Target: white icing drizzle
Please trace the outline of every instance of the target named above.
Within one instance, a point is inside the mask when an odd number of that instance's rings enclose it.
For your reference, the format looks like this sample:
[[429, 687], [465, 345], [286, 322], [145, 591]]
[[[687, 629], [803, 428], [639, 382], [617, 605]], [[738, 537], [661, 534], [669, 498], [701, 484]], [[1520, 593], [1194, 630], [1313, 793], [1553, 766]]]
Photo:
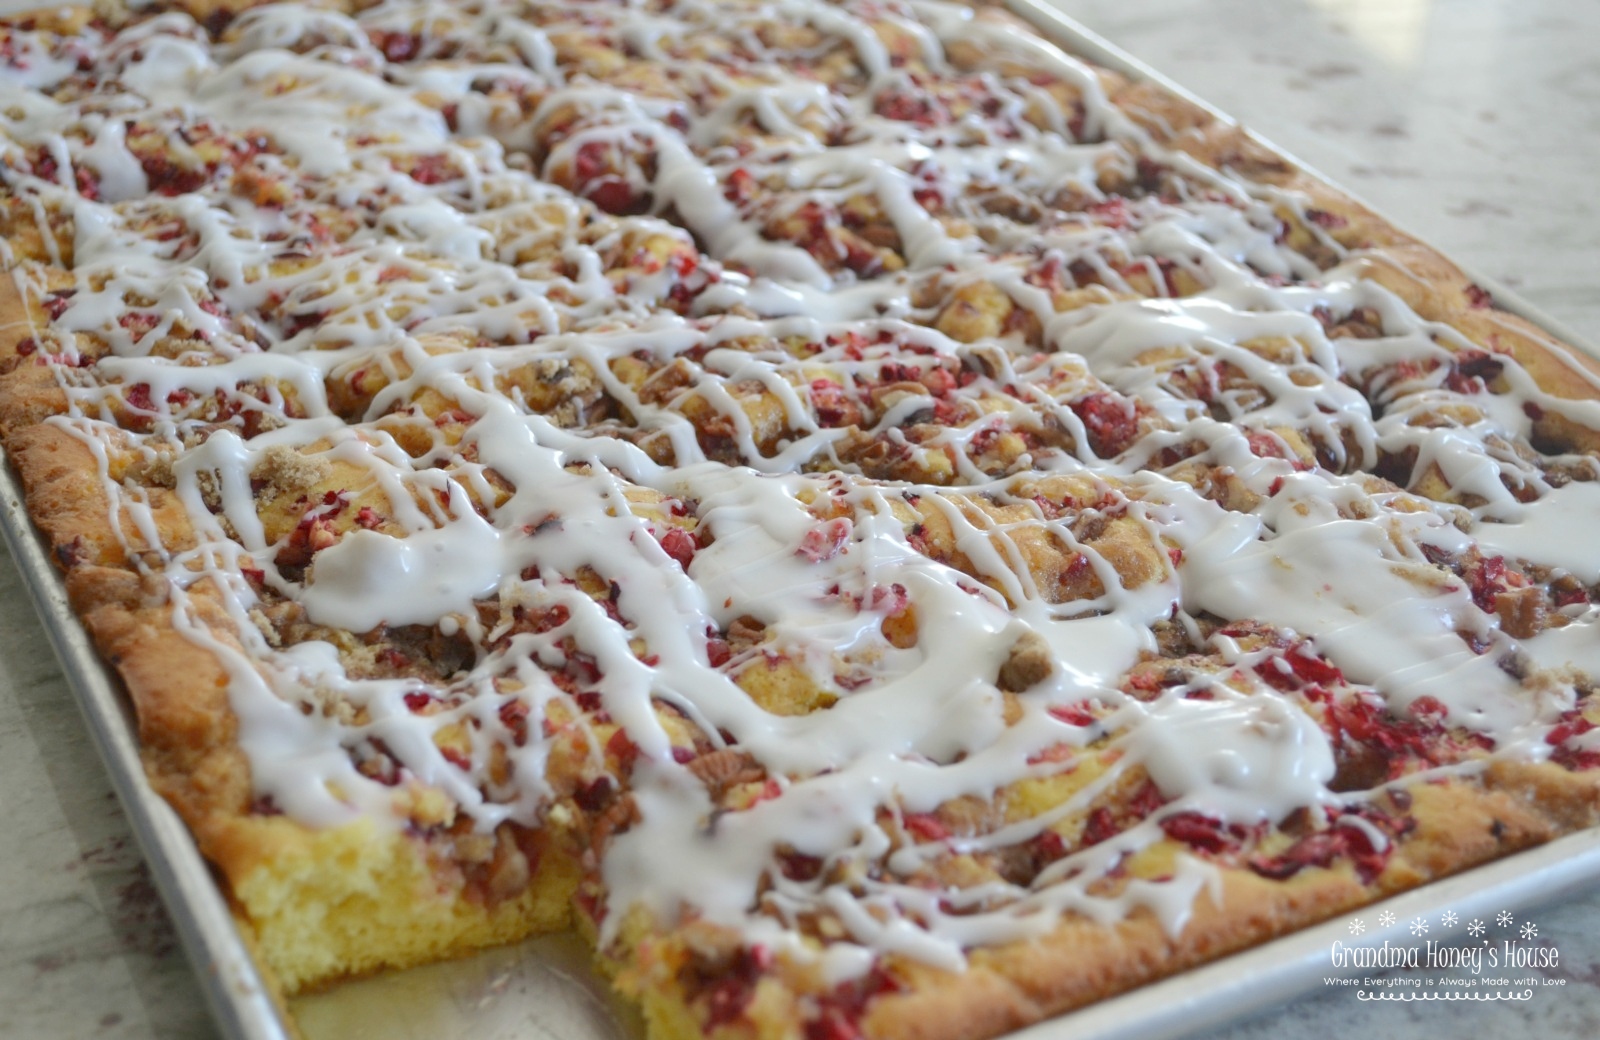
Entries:
[[1534, 560], [1562, 569], [1586, 584], [1600, 583], [1600, 563], [1592, 543], [1596, 525], [1600, 523], [1600, 482], [1571, 483], [1549, 491], [1539, 499], [1513, 508], [1506, 522], [1478, 524], [1473, 531], [1474, 538], [1485, 551], [1520, 559]]
[[[1600, 429], [1600, 405], [1551, 399], [1507, 358], [1470, 370], [1466, 341], [1340, 265], [1325, 270], [1284, 243], [1274, 195], [1164, 149], [1109, 102], [1093, 69], [1012, 27], [955, 5], [675, 2], [653, 8], [389, 0], [352, 17], [285, 4], [245, 12], [218, 44], [181, 13], [64, 39], [15, 30], [3, 85], [4, 183], [34, 207], [50, 259], [61, 262], [50, 214], [70, 215], [73, 290], [38, 337], [72, 408], [59, 422], [97, 452], [117, 511], [148, 546], [159, 541], [146, 494], [112, 478], [112, 456], [167, 459], [196, 544], [140, 557], [170, 580], [177, 628], [219, 655], [262, 803], [314, 826], [404, 814], [394, 788], [356, 767], [379, 744], [402, 776], [444, 791], [479, 830], [544, 821], [554, 799], [547, 720], [574, 717], [590, 694], [639, 752], [630, 783], [637, 816], [604, 850], [605, 937], [635, 905], [671, 920], [684, 910], [848, 980], [888, 951], [959, 969], [969, 948], [1043, 934], [1067, 911], [1110, 922], [1143, 907], [1176, 933], [1216, 874], [1200, 856], [1179, 855], [1167, 877], [1102, 884], [1183, 812], [1247, 829], [1307, 810], [1386, 848], [1385, 834], [1331, 791], [1337, 752], [1303, 699], [1248, 676], [1274, 664], [1217, 635], [1237, 682], [1191, 680], [1144, 700], [1118, 688], [1166, 619], [1255, 620], [1309, 644], [1398, 716], [1433, 705], [1504, 754], [1548, 754], [1542, 738], [1600, 666], [1592, 607], [1563, 607], [1565, 625], [1516, 640], [1474, 587], [1427, 561], [1480, 551], [1600, 583], [1600, 552], [1585, 535], [1600, 509], [1593, 462], [1529, 448], [1540, 409]], [[1141, 821], [1052, 862], [1029, 884], [929, 887], [941, 860], [1039, 841], [1140, 770], [1164, 803]], [[361, 679], [327, 638], [276, 643], [256, 621], [271, 600], [332, 631], [421, 626], [470, 646], [457, 675]], [[1049, 751], [1110, 739], [1107, 771], [1048, 811], [973, 834], [907, 837], [906, 818], [1060, 771]], [[661, 705], [760, 764], [773, 789], [749, 808], [722, 813], [675, 752]], [[299, 502], [287, 528], [260, 512], [260, 475], [286, 452], [339, 474], [342, 491]], [[1128, 515], [1174, 563], [1134, 587], [1075, 520]], [[771, 714], [735, 681], [772, 657], [830, 693], [825, 711]], [[1101, 593], [1061, 603], [1030, 567], [1027, 546], [1038, 532], [1093, 573]], [[1015, 318], [969, 344], [943, 322], [947, 301], [979, 286], [998, 290]], [[1459, 504], [1423, 501], [1348, 474], [1398, 463], [1440, 475]], [[1009, 699], [996, 678], [1026, 633], [1048, 647], [1049, 675]], [[1016, 479], [1097, 475], [1104, 502], [1056, 508]], [[905, 511], [945, 522], [962, 566], [929, 558]], [[1229, 511], [1196, 491], [1185, 465], [1236, 481], [1253, 501]], [[640, 495], [679, 504], [700, 537], [690, 553], [685, 531], [628, 503]], [[715, 644], [748, 618], [761, 623], [761, 646], [715, 662]], [[824, 909], [844, 935], [818, 952], [793, 924]], [[197, 582], [238, 628], [237, 641], [199, 622]], [[812, 857], [837, 874], [796, 881], [774, 866], [783, 854]], [[1371, 338], [1331, 337], [1327, 327], [1375, 314]], [[1169, 172], [1183, 189], [1139, 188], [1141, 162]], [[909, 607], [916, 643], [896, 645], [885, 625]], [[990, 56], [975, 70], [946, 58], [959, 40]], [[543, 629], [493, 621], [519, 611], [560, 619]], [[611, 586], [605, 602], [574, 584], [588, 573]], [[78, 368], [72, 335], [106, 356]], [[1087, 725], [1062, 721], [1084, 703], [1104, 709]], [[450, 727], [467, 733], [465, 753], [435, 740]], [[642, 84], [610, 62], [626, 49]]]

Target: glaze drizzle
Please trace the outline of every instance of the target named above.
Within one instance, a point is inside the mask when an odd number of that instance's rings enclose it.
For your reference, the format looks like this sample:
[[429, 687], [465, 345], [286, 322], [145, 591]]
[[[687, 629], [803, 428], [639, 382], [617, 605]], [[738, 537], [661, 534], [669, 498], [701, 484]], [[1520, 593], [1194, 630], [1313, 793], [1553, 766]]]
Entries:
[[[1324, 860], [1263, 835], [1300, 815], [1368, 873], [1402, 831], [1381, 809], [1388, 784], [1423, 770], [1470, 772], [1501, 755], [1592, 765], [1579, 719], [1593, 668], [1598, 555], [1578, 537], [1600, 507], [1592, 455], [1542, 437], [1544, 415], [1600, 430], [1600, 405], [1548, 395], [1515, 362], [1409, 310], [1301, 195], [1202, 165], [1115, 93], [1127, 86], [1003, 21], [946, 4], [674, 1], [643, 5], [389, 0], [353, 15], [284, 4], [248, 10], [214, 36], [179, 12], [64, 33], [8, 28], [1, 124], [16, 275], [46, 315], [22, 361], [50, 365], [70, 407], [56, 422], [92, 447], [137, 566], [166, 577], [176, 626], [225, 660], [260, 807], [323, 828], [364, 815], [441, 836], [588, 822], [604, 941], [632, 909], [709, 921], [838, 980], [860, 977], [886, 952], [959, 969], [969, 949], [1044, 934], [1068, 911], [1111, 922], [1143, 907], [1177, 933], [1229, 854], [1274, 877]], [[193, 536], [163, 541], [150, 502], [156, 488], [180, 502]], [[1160, 870], [1129, 873], [1128, 864], [1165, 841], [1182, 846]], [[950, 806], [975, 802], [999, 813], [952, 827]], [[234, 631], [206, 627], [201, 605], [219, 604]], [[1351, 771], [1353, 744], [1390, 757]], [[1077, 771], [1040, 805], [1023, 795]]]

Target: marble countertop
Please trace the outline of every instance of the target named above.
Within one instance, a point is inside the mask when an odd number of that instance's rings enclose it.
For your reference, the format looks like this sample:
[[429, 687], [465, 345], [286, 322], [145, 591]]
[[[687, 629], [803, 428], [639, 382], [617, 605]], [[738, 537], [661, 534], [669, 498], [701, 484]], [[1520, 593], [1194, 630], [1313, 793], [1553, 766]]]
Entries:
[[[1511, 287], [1588, 341], [1600, 343], [1600, 85], [1600, 4], [1559, 0], [1060, 0], [1068, 12], [1346, 186], [1465, 264]], [[0, 1037], [200, 1040], [216, 1033], [13, 566], [0, 559], [0, 792]], [[1538, 1035], [1546, 1040], [1600, 1036], [1600, 894], [1599, 890], [1585, 897], [1525, 912], [1561, 957], [1556, 986], [1521, 1004], [1376, 1004], [1359, 1002], [1349, 989], [1318, 992], [1253, 1020], [1207, 1034], [1208, 1040], [1310, 1040], [1362, 1034], [1417, 1040], [1438, 1036]]]

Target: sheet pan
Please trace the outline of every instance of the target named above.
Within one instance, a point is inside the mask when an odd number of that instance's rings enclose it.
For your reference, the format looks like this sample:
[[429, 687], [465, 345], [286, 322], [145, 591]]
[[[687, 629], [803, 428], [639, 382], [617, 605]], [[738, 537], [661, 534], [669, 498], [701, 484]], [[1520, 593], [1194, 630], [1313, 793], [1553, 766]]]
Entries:
[[[69, 607], [59, 575], [22, 505], [20, 487], [8, 465], [0, 465], [0, 528], [41, 618], [222, 1034], [230, 1040], [290, 1040], [297, 1030], [308, 1040], [627, 1040], [642, 1036], [635, 1015], [615, 999], [588, 966], [588, 955], [575, 938], [549, 937], [451, 962], [354, 982], [291, 1002], [292, 1026], [269, 994], [211, 874], [179, 818], [147, 784], [139, 759], [131, 707]], [[1010, 1040], [1158, 1040], [1204, 1029], [1282, 1002], [1336, 973], [1328, 956], [1334, 941], [1350, 938], [1341, 917], [1011, 1035]], [[1362, 938], [1372, 944], [1401, 939], [1408, 920], [1451, 910], [1464, 919], [1565, 897], [1600, 880], [1600, 829], [1582, 832], [1387, 900], [1362, 913], [1370, 921], [1383, 909], [1394, 913], [1394, 926], [1370, 929]], [[1152, 80], [1225, 119], [1217, 110], [1071, 19], [1047, 0], [1005, 0], [1008, 7], [1068, 50], [1131, 77]], [[1600, 352], [1501, 284], [1467, 270], [1503, 306], [1594, 357]], [[38, 6], [0, 0], [0, 12]]]

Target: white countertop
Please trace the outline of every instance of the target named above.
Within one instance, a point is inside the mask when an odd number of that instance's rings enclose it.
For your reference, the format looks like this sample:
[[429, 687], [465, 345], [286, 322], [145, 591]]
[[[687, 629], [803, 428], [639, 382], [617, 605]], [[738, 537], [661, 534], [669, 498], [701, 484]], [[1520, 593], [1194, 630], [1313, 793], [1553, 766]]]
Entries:
[[[1060, 0], [1078, 18], [1344, 185], [1465, 264], [1515, 289], [1579, 335], [1600, 344], [1600, 66], [1600, 3], [1572, 0]], [[0, 563], [0, 792], [0, 1036], [8, 1037], [197, 1040], [215, 1035], [197, 989], [9, 558]], [[1600, 1034], [1600, 890], [1588, 897], [1523, 913], [1560, 952], [1559, 987], [1547, 987], [1526, 1003], [1364, 1004], [1348, 989], [1313, 994], [1264, 1017], [1208, 1035], [1210, 1040], [1307, 1039], [1364, 1035], [1419, 1040], [1441, 1034], [1476, 1036], [1538, 1035], [1544, 1040], [1586, 1040]]]

